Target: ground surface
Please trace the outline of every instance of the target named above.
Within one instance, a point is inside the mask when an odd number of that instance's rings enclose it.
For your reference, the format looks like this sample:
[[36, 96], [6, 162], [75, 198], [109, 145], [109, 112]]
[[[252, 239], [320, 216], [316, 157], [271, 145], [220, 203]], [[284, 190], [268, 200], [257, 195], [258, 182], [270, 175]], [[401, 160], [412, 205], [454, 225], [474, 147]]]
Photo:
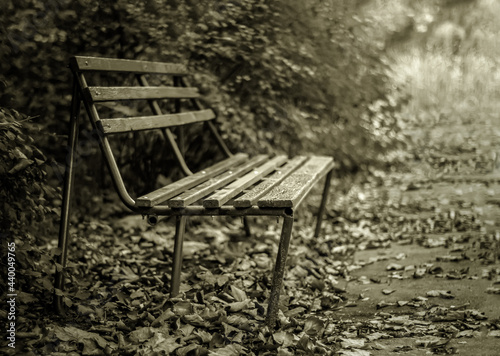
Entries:
[[500, 181], [494, 152], [500, 152], [500, 135], [492, 120], [485, 122], [447, 122], [421, 123], [405, 129], [413, 143], [403, 154], [405, 163], [389, 173], [378, 172], [369, 180], [347, 185], [336, 181], [323, 234], [317, 239], [312, 238], [313, 212], [320, 196], [315, 196], [302, 208], [295, 224], [279, 322], [276, 329], [270, 331], [263, 323], [269, 293], [271, 272], [281, 224], [269, 219], [253, 220], [253, 237], [245, 237], [239, 220], [213, 219], [190, 219], [184, 252], [181, 295], [173, 299], [168, 296], [173, 246], [173, 221], [165, 221], [150, 229], [142, 219], [99, 206], [91, 216], [73, 221], [71, 256], [74, 275], [63, 298], [68, 308], [67, 317], [55, 317], [50, 310], [50, 298], [40, 296], [33, 286], [24, 286], [20, 301], [16, 352], [28, 355], [169, 355], [301, 355], [324, 354], [355, 355], [427, 354], [496, 355], [500, 340], [500, 207]]
[[[492, 120], [488, 122], [461, 124], [450, 122], [440, 122], [425, 128], [421, 125], [407, 131], [415, 144], [414, 157], [407, 173], [395, 172], [384, 178], [384, 185], [373, 190], [363, 188], [358, 194], [367, 206], [381, 206], [377, 214], [390, 222], [381, 234], [380, 223], [367, 218], [367, 226], [373, 229], [366, 235], [371, 235], [365, 250], [355, 252], [354, 259], [361, 268], [351, 272], [352, 281], [345, 286], [350, 300], [358, 296], [356, 307], [346, 308], [339, 312], [339, 317], [365, 321], [371, 318], [378, 323], [382, 321], [389, 330], [398, 330], [401, 337], [377, 339], [375, 347], [370, 351], [372, 355], [383, 355], [396, 352], [408, 355], [423, 355], [431, 353], [457, 353], [465, 355], [497, 355], [500, 344], [500, 296], [499, 292], [500, 212], [498, 203], [500, 188], [496, 153], [500, 154], [498, 140], [500, 132]], [[422, 347], [429, 340], [447, 344], [438, 348]]]

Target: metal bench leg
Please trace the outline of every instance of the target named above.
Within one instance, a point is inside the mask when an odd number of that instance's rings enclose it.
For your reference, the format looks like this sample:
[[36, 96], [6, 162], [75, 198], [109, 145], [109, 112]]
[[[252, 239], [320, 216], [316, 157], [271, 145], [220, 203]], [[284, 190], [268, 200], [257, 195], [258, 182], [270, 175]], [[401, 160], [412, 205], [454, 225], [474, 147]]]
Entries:
[[183, 244], [186, 222], [186, 216], [176, 216], [176, 227], [175, 238], [174, 253], [172, 274], [171, 281], [171, 285], [170, 296], [173, 297], [177, 296], [179, 294], [180, 284], [180, 279], [182, 264], [182, 254]]
[[244, 216], [243, 219], [243, 226], [245, 233], [246, 236], [249, 237], [251, 236], [251, 229], [248, 221], [248, 217], [246, 216]]
[[272, 282], [267, 314], [266, 323], [269, 327], [274, 328], [277, 318], [279, 307], [280, 294], [283, 281], [286, 262], [293, 224], [293, 215], [287, 215], [284, 219], [278, 251]]
[[322, 220], [327, 202], [329, 194], [329, 192], [331, 184], [331, 180], [333, 172], [333, 170], [331, 170], [327, 175], [323, 192], [322, 199], [318, 213], [317, 220], [317, 222], [315, 230], [314, 237], [318, 237], [320, 233]]
[[[78, 138], [78, 120], [80, 104], [80, 100], [77, 83], [75, 78], [73, 86], [73, 94], [71, 106], [70, 128], [68, 146], [69, 151], [68, 153], [64, 178], [63, 197], [61, 212], [58, 247], [62, 253], [58, 256], [57, 262], [62, 266], [62, 270], [56, 269], [54, 287], [55, 289], [64, 290], [64, 275], [67, 264], [68, 248], [69, 235], [68, 233], [69, 227], [70, 211], [71, 195], [74, 182], [75, 154]], [[59, 314], [64, 314], [64, 307], [61, 295], [57, 295], [54, 290], [54, 299], [53, 304], [55, 311]]]

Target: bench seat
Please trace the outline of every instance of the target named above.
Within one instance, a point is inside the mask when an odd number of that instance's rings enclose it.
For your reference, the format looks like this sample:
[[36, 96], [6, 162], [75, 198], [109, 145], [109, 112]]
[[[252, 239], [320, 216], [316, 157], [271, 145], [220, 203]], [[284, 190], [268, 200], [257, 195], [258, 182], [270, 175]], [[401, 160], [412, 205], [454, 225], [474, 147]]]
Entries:
[[265, 208], [296, 208], [316, 182], [326, 175], [333, 167], [333, 161], [332, 157], [318, 156], [309, 157], [299, 156], [289, 159], [285, 156], [278, 156], [271, 158], [261, 154], [249, 160], [243, 153], [225, 160], [219, 164], [211, 167], [175, 182], [167, 186], [140, 197], [136, 201], [137, 207], [152, 207], [158, 205], [166, 205], [172, 208], [185, 208], [193, 204], [200, 205], [208, 209], [215, 209], [224, 206], [231, 206], [238, 208], [260, 207]]

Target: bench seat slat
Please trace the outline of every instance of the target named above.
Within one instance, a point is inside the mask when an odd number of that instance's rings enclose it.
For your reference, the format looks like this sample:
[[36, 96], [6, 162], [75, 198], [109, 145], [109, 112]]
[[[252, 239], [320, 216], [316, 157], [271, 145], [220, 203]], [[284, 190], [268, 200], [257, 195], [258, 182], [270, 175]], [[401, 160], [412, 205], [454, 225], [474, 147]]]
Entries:
[[165, 128], [210, 120], [215, 119], [215, 113], [210, 109], [203, 110], [193, 111], [173, 114], [169, 114], [138, 117], [122, 118], [104, 119], [100, 120], [100, 124], [102, 131], [106, 134], [127, 132], [144, 130]]
[[197, 98], [199, 97], [198, 89], [191, 87], [180, 87], [163, 86], [159, 87], [88, 87], [86, 90], [90, 98], [94, 102], [99, 102], [123, 100], [156, 99], [168, 99]]
[[258, 199], [266, 194], [273, 188], [283, 180], [296, 169], [307, 160], [307, 157], [301, 156], [297, 156], [293, 158], [282, 167], [250, 190], [234, 201], [233, 205], [237, 208], [248, 208], [256, 204]]
[[107, 72], [142, 73], [173, 75], [183, 76], [188, 74], [186, 66], [181, 64], [143, 61], [120, 59], [100, 58], [81, 56], [72, 57], [70, 64], [74, 69], [81, 72], [86, 71], [103, 71]]
[[272, 159], [261, 166], [256, 168], [252, 171], [228, 185], [215, 192], [215, 193], [203, 201], [203, 206], [206, 208], [217, 208], [221, 206], [245, 189], [261, 179], [264, 176], [272, 172], [279, 166], [286, 162], [287, 156], [281, 155]]
[[267, 155], [258, 155], [239, 167], [233, 168], [211, 179], [167, 201], [167, 205], [173, 208], [183, 208], [210, 194], [216, 190], [233, 181], [242, 175], [253, 169], [255, 167], [269, 159]]
[[313, 157], [301, 167], [286, 178], [280, 185], [275, 187], [267, 194], [258, 201], [257, 205], [261, 208], [292, 208], [297, 207], [313, 186], [319, 180], [332, 169], [334, 165], [332, 157], [317, 156]]
[[248, 159], [248, 154], [239, 153], [229, 158], [219, 162], [212, 166], [194, 174], [183, 178], [166, 186], [141, 197], [136, 200], [136, 206], [141, 207], [152, 207], [161, 203], [197, 185], [202, 183], [236, 165]]

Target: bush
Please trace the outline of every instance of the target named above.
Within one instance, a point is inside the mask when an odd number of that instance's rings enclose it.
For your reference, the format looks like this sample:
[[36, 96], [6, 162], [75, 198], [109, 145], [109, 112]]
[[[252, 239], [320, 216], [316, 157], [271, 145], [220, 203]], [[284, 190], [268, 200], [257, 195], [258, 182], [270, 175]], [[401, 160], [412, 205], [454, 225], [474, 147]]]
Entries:
[[222, 130], [240, 148], [263, 151], [276, 147], [291, 154], [308, 151], [334, 155], [344, 171], [351, 172], [380, 162], [383, 154], [395, 146], [398, 129], [395, 114], [400, 109], [400, 98], [392, 90], [381, 46], [368, 35], [368, 24], [355, 16], [357, 8], [350, 1], [338, 0], [305, 2], [300, 0], [284, 1], [245, 0], [228, 2], [204, 1], [202, 14], [180, 39], [180, 44], [187, 44], [187, 52], [192, 67], [213, 74], [215, 84], [207, 88], [221, 118]]
[[46, 198], [49, 196], [54, 197], [55, 191], [46, 185], [45, 156], [40, 149], [35, 146], [33, 138], [27, 133], [28, 120], [32, 119], [14, 110], [0, 107], [0, 200], [2, 216], [0, 218], [0, 228], [3, 232], [7, 232], [19, 236], [28, 229], [34, 221], [41, 221], [50, 210], [47, 206]]
[[48, 254], [46, 250], [47, 238], [55, 235], [52, 219], [44, 223], [45, 218], [54, 214], [54, 209], [50, 208], [53, 199], [59, 199], [59, 194], [47, 184], [46, 158], [42, 151], [37, 147], [31, 134], [31, 125], [28, 120], [33, 119], [12, 109], [0, 107], [0, 232], [2, 247], [5, 248], [7, 243], [15, 243], [16, 267], [17, 274], [15, 287], [22, 305], [19, 306], [22, 314], [28, 308], [27, 304], [35, 300], [31, 293], [40, 293], [40, 298], [47, 299], [47, 292], [52, 291], [52, 279], [54, 264], [53, 256]]
[[[398, 109], [399, 99], [389, 97], [391, 89], [381, 47], [368, 34], [370, 24], [357, 16], [356, 3], [348, 0], [308, 1], [299, 0], [285, 1], [255, 0], [229, 1], [202, 0], [197, 2], [162, 0], [131, 3], [125, 0], [109, 1], [28, 0], [18, 1], [8, 0], [0, 16], [2, 36], [7, 40], [0, 43], [0, 73], [9, 73], [9, 77], [0, 78], [9, 84], [5, 92], [5, 100], [30, 115], [39, 115], [44, 134], [36, 137], [37, 143], [51, 159], [63, 163], [65, 151], [61, 139], [67, 132], [71, 77], [66, 65], [71, 55], [93, 55], [120, 58], [172, 61], [186, 60], [199, 74], [194, 79], [217, 110], [223, 134], [234, 151], [269, 152], [276, 148], [292, 155], [311, 151], [335, 156], [343, 171], [352, 172], [380, 162], [385, 152], [393, 147], [397, 131], [394, 114]], [[150, 151], [159, 152], [155, 146]]]

